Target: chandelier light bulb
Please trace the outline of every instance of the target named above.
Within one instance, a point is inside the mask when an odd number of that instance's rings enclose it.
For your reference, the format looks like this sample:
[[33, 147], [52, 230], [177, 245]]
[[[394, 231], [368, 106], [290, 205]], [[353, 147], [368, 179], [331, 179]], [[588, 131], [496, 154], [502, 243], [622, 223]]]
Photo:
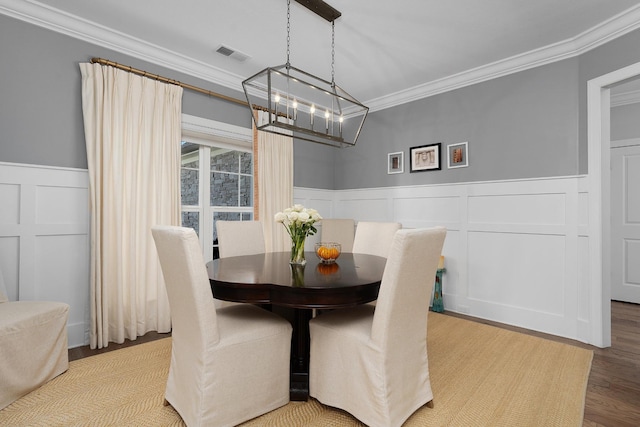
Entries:
[[280, 100], [280, 96], [278, 92], [276, 92], [274, 96], [274, 119], [273, 121], [274, 123], [278, 121], [278, 107]]

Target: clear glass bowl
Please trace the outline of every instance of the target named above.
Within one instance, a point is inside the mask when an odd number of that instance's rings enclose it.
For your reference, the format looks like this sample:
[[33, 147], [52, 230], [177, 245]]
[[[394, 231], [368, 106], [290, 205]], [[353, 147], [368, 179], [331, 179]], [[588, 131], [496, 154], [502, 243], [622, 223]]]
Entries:
[[322, 263], [334, 263], [341, 253], [341, 246], [339, 243], [331, 242], [320, 242], [315, 244], [315, 252], [318, 257]]

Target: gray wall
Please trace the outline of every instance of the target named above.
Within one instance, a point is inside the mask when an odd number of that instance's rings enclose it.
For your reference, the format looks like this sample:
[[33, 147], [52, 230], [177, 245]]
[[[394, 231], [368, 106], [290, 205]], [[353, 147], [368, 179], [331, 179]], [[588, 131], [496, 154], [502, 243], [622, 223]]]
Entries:
[[[373, 113], [367, 119], [356, 147], [340, 150], [301, 141], [294, 143], [295, 166], [294, 183], [299, 187], [338, 189], [571, 175], [587, 172], [586, 105], [586, 81], [640, 60], [640, 29], [577, 57], [565, 60]], [[80, 71], [77, 64], [98, 56], [242, 99], [242, 93], [168, 70], [104, 48], [0, 15], [0, 161], [69, 167], [86, 168], [86, 154], [82, 124]], [[250, 115], [245, 107], [186, 90], [183, 99], [183, 112], [245, 127], [250, 127]], [[442, 142], [442, 171], [409, 173], [409, 147]], [[446, 170], [446, 144], [468, 141], [470, 167]], [[405, 174], [387, 175], [387, 153], [403, 151], [405, 155]]]
[[[87, 168], [81, 102], [81, 77], [78, 63], [89, 62], [92, 57], [101, 57], [240, 99], [245, 99], [240, 89], [236, 91], [191, 77], [76, 39], [0, 15], [0, 130], [0, 161], [78, 168]], [[251, 127], [251, 118], [249, 108], [185, 89], [183, 96], [183, 113], [207, 118], [244, 127]]]
[[[336, 178], [337, 188], [352, 188], [441, 183], [567, 175], [577, 173], [576, 153], [577, 147], [578, 59], [570, 59], [416, 101], [370, 114], [356, 147], [344, 151], [336, 160], [337, 167]], [[441, 170], [410, 173], [409, 148], [433, 143], [441, 143]], [[469, 168], [446, 169], [446, 145], [468, 141]], [[404, 151], [405, 174], [387, 175], [387, 153]]]
[[[561, 176], [587, 173], [587, 106], [586, 89], [588, 80], [640, 61], [640, 29], [576, 57], [565, 60], [373, 113], [369, 115], [357, 146], [353, 149], [344, 150], [336, 160], [336, 188], [341, 189], [458, 182]], [[442, 142], [442, 170], [410, 173], [409, 149], [413, 146]], [[469, 168], [446, 169], [446, 145], [465, 141], [469, 144]], [[386, 164], [388, 152], [404, 151], [405, 174], [387, 175]]]
[[[87, 162], [82, 119], [80, 62], [89, 62], [92, 57], [104, 58], [239, 99], [245, 99], [240, 87], [236, 91], [179, 73], [67, 36], [50, 31], [0, 14], [0, 130], [0, 161], [64, 167], [87, 168]], [[331, 189], [334, 185], [333, 149], [304, 142], [296, 142], [294, 147], [295, 163], [294, 181], [296, 186]], [[246, 107], [185, 89], [183, 96], [183, 113], [244, 127], [251, 128], [251, 113]]]
[[636, 138], [640, 138], [640, 103], [631, 104], [615, 107], [611, 109], [611, 139], [612, 141]]
[[329, 189], [335, 189], [335, 166], [334, 155], [345, 150], [343, 150], [306, 141], [295, 141], [294, 146], [294, 185], [298, 187]]

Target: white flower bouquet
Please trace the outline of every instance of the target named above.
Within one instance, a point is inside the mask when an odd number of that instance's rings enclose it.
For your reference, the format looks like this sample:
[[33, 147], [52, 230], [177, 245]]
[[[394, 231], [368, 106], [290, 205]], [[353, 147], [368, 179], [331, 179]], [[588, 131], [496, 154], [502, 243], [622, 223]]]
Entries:
[[299, 204], [293, 206], [275, 214], [274, 218], [276, 222], [282, 223], [292, 240], [291, 258], [290, 262], [293, 264], [305, 264], [304, 247], [305, 240], [307, 236], [314, 235], [317, 231], [313, 224], [322, 219], [320, 215], [315, 209], [307, 208]]

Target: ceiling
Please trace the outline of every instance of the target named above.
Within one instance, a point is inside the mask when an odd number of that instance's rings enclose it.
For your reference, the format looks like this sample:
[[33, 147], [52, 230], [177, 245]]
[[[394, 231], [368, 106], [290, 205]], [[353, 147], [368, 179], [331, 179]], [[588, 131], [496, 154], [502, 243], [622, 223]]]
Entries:
[[[405, 0], [393, 2], [378, 0], [326, 0], [343, 14], [335, 22], [335, 82], [356, 98], [374, 109], [379, 109], [578, 54], [627, 32], [640, 27], [640, 0]], [[183, 72], [240, 90], [242, 80], [269, 66], [286, 63], [287, 30], [287, 0], [135, 0], [88, 1], [84, 0], [0, 0], [0, 13], [13, 16]], [[290, 58], [293, 66], [329, 80], [331, 76], [331, 24], [292, 0]], [[222, 44], [250, 57], [242, 62], [214, 52]]]

